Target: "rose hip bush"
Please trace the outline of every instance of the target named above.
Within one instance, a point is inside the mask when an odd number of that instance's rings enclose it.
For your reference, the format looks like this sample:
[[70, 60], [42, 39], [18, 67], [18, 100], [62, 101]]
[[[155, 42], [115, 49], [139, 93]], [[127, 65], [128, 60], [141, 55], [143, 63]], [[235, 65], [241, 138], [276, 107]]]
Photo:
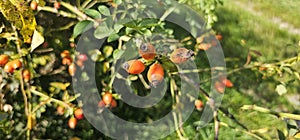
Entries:
[[[163, 20], [134, 18], [140, 11], [147, 8], [147, 5], [139, 5], [138, 1], [124, 1], [118, 0], [112, 1], [72, 0], [68, 1], [28, 0], [0, 0], [0, 73], [0, 139], [44, 139], [48, 138], [71, 139], [93, 139], [97, 138], [110, 139], [95, 128], [86, 120], [83, 107], [86, 103], [78, 100], [84, 93], [80, 93], [73, 90], [72, 80], [80, 80], [87, 81], [90, 77], [83, 72], [77, 72], [87, 70], [91, 67], [89, 60], [93, 61], [97, 67], [95, 77], [99, 95], [103, 99], [93, 106], [99, 108], [97, 114], [107, 108], [122, 118], [136, 122], [145, 122], [160, 119], [167, 111], [180, 104], [178, 97], [181, 93], [178, 80], [180, 74], [175, 66], [192, 60], [199, 65], [197, 69], [186, 71], [192, 73], [198, 73], [201, 80], [198, 84], [200, 91], [197, 96], [190, 96], [190, 102], [196, 107], [188, 120], [182, 125], [181, 115], [173, 117], [179, 121], [175, 124], [180, 128], [167, 137], [171, 139], [197, 138], [208, 139], [231, 136], [220, 129], [225, 127], [243, 133], [242, 138], [254, 138], [258, 139], [296, 137], [298, 130], [293, 128], [297, 126], [295, 121], [300, 119], [299, 115], [278, 112], [253, 105], [246, 105], [241, 108], [247, 110], [252, 110], [273, 115], [288, 120], [287, 133], [277, 129], [277, 135], [266, 136], [256, 131], [251, 131], [246, 124], [243, 124], [225, 107], [215, 108], [214, 100], [210, 97], [212, 92], [223, 96], [226, 88], [231, 88], [228, 93], [241, 84], [234, 81], [232, 77], [228, 77], [216, 68], [211, 69], [205, 52], [214, 47], [220, 47], [219, 43], [223, 38], [221, 34], [215, 35], [210, 28], [217, 19], [214, 12], [215, 7], [223, 3], [219, 0], [203, 0], [192, 1], [186, 0], [178, 2], [194, 5], [193, 8], [200, 10], [205, 17], [208, 26], [203, 25], [203, 35], [194, 37], [187, 31], [172, 23]], [[167, 84], [166, 94], [159, 105], [145, 110], [137, 109], [133, 111], [129, 105], [122, 102], [122, 96], [113, 89], [114, 78], [120, 78], [120, 75], [113, 74], [116, 70], [116, 61], [124, 52], [122, 45], [133, 40], [138, 44], [138, 48], [132, 52], [137, 58], [126, 61], [119, 65], [128, 74], [127, 81], [131, 83], [131, 87], [136, 95], [143, 96], [149, 95], [149, 88], [158, 86], [166, 80]], [[272, 63], [265, 63], [250, 59], [251, 55], [258, 55], [257, 51], [253, 50], [248, 55], [247, 63], [241, 67], [229, 67], [229, 75], [244, 70], [249, 70], [251, 75], [261, 75], [276, 82], [281, 81], [275, 76], [288, 74], [291, 80], [299, 80], [299, 72], [295, 67], [300, 58], [298, 54], [290, 58]], [[106, 39], [102, 48], [75, 50], [81, 34], [91, 29], [95, 29], [94, 37], [98, 39]], [[206, 104], [213, 109], [213, 120], [205, 127], [201, 127], [200, 117]], [[115, 18], [123, 14], [135, 20], [112, 25]], [[286, 90], [286, 84], [282, 83], [276, 88], [277, 92], [283, 94]], [[152, 1], [161, 6], [166, 6], [169, 1]], [[127, 2], [128, 6], [126, 10], [118, 8], [123, 2]], [[80, 73], [81, 79], [73, 78]], [[211, 73], [215, 73], [216, 77], [211, 77]], [[194, 21], [186, 17], [190, 22]], [[238, 63], [244, 63], [241, 59]], [[213, 90], [209, 90], [212, 84]]]

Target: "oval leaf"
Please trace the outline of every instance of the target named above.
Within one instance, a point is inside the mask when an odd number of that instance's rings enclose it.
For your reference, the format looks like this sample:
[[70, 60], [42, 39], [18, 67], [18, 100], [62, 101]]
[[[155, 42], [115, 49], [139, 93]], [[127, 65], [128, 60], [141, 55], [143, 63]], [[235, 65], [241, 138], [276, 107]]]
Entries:
[[74, 38], [81, 34], [82, 33], [93, 27], [92, 24], [92, 22], [91, 21], [83, 20], [85, 21], [81, 21], [76, 24], [73, 31], [73, 36]]
[[95, 19], [100, 19], [101, 18], [101, 14], [96, 10], [92, 9], [85, 9], [84, 12], [89, 16]]
[[105, 6], [102, 5], [98, 7], [99, 12], [104, 15], [107, 16], [111, 15], [110, 14], [110, 13], [109, 9]]
[[116, 40], [120, 38], [120, 36], [116, 33], [111, 34], [108, 38], [107, 41], [107, 42], [111, 42]]
[[96, 29], [94, 33], [95, 38], [100, 39], [102, 39], [109, 36], [113, 31], [113, 30], [108, 28], [106, 23], [105, 22], [101, 24], [96, 28]]

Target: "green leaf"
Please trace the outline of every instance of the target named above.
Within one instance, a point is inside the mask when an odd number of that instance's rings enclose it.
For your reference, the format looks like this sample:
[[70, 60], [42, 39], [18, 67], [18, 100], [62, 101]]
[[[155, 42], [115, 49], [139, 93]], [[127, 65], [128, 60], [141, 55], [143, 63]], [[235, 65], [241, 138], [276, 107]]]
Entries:
[[283, 67], [283, 71], [284, 70], [290, 74], [293, 74], [293, 72], [291, 68], [287, 67]]
[[51, 86], [62, 90], [66, 90], [69, 85], [70, 87], [70, 83], [66, 83], [56, 82], [51, 82], [50, 84]]
[[124, 23], [124, 26], [132, 28], [137, 28], [137, 25], [135, 21], [129, 21], [131, 22]]
[[44, 43], [45, 40], [44, 37], [41, 35], [42, 34], [37, 31], [35, 29], [33, 35], [32, 40], [30, 48], [31, 46], [31, 53], [33, 51], [43, 43]]
[[92, 9], [85, 9], [84, 12], [89, 16], [95, 19], [100, 19], [102, 17], [100, 13], [96, 10]]
[[277, 129], [277, 133], [279, 138], [279, 140], [285, 140], [286, 139], [284, 133], [281, 131]]
[[125, 30], [126, 34], [129, 34], [133, 32], [135, 30], [133, 28], [127, 27]]
[[152, 32], [148, 29], [147, 28], [144, 32], [143, 30], [144, 36], [149, 37], [153, 36], [152, 35]]
[[73, 37], [75, 38], [82, 33], [88, 30], [93, 27], [92, 24], [92, 22], [87, 20], [83, 20], [85, 21], [81, 21], [76, 24], [73, 31]]
[[140, 27], [144, 27], [148, 28], [151, 27], [159, 25], [158, 24], [158, 20], [156, 19], [143, 19], [139, 24]]
[[285, 86], [281, 84], [279, 85], [277, 85], [275, 91], [276, 89], [276, 91], [280, 96], [288, 92], [287, 91], [287, 90]]
[[113, 54], [113, 58], [116, 59], [120, 59], [124, 52], [125, 51], [121, 50], [118, 49], [114, 51]]
[[114, 0], [114, 3], [118, 5], [122, 3], [122, 0]]
[[117, 32], [118, 33], [124, 26], [120, 24], [115, 24], [113, 28], [114, 28], [115, 32]]
[[108, 38], [107, 42], [111, 42], [116, 40], [121, 37], [116, 33], [112, 33], [114, 34], [111, 34]]
[[106, 23], [105, 22], [101, 24], [96, 28], [96, 29], [94, 33], [95, 38], [100, 39], [102, 39], [109, 36], [113, 31], [113, 30], [108, 28]]
[[113, 28], [114, 22], [112, 17], [110, 16], [111, 17], [107, 17], [105, 20], [105, 22], [108, 28]]
[[99, 12], [104, 15], [107, 16], [111, 15], [110, 14], [110, 11], [109, 10], [106, 6], [100, 5], [98, 8]]

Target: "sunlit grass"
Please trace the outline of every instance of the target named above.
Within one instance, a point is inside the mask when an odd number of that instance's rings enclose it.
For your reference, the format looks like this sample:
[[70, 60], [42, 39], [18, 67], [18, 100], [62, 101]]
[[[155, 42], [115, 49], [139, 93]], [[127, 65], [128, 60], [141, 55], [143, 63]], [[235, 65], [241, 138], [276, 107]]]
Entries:
[[288, 23], [298, 28], [300, 28], [300, 19], [299, 21], [300, 15], [299, 16], [300, 11], [300, 7], [299, 9], [300, 1], [298, 0], [235, 0], [252, 6], [256, 11], [260, 11], [266, 17], [270, 18], [277, 17], [282, 19], [283, 21]]
[[[267, 63], [285, 59], [296, 56], [299, 51], [298, 43], [300, 39], [300, 35], [292, 33], [286, 29], [280, 28], [279, 24], [274, 22], [273, 19], [275, 17], [279, 18], [291, 25], [295, 27], [300, 27], [300, 14], [300, 9], [295, 6], [300, 5], [300, 1], [285, 0], [239, 0], [235, 1], [231, 0], [225, 0], [224, 5], [218, 8], [217, 13], [219, 19], [214, 28], [215, 30], [223, 35], [223, 39], [221, 42], [227, 60], [227, 69], [232, 69], [243, 66], [246, 61], [248, 50], [255, 50], [261, 53], [261, 56], [257, 55], [252, 55], [252, 62], [258, 61]], [[233, 75], [229, 75], [228, 78], [235, 82], [235, 90], [229, 89], [226, 92], [222, 102], [222, 106], [227, 108], [243, 123], [251, 129], [262, 129], [266, 128], [266, 132], [261, 134], [267, 139], [273, 139], [277, 137], [276, 129], [284, 130], [284, 122], [272, 115], [257, 113], [254, 111], [248, 112], [242, 111], [238, 108], [245, 104], [255, 104], [278, 111], [287, 112], [297, 112], [297, 108], [295, 108], [288, 102], [284, 96], [280, 96], [276, 93], [275, 88], [278, 83], [271, 78], [262, 79], [262, 75], [250, 70], [244, 70]], [[234, 139], [244, 134], [239, 133], [223, 128], [222, 137], [230, 136], [234, 134]], [[299, 91], [298, 86], [295, 86], [300, 82], [296, 82], [287, 87], [290, 94]], [[253, 6], [253, 10], [249, 10], [250, 7]], [[239, 5], [240, 4], [246, 6], [246, 8]], [[289, 79], [285, 77], [283, 81]], [[247, 138], [242, 136], [242, 138]]]

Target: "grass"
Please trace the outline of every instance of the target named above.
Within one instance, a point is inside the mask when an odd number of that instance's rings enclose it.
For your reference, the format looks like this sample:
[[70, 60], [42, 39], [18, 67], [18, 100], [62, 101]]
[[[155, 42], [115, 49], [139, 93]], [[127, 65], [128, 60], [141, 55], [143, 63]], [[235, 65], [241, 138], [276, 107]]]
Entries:
[[[300, 1], [285, 0], [239, 0], [235, 1], [229, 0], [225, 0], [224, 5], [217, 9], [217, 13], [219, 20], [214, 27], [214, 29], [222, 34], [224, 39], [221, 42], [227, 60], [227, 69], [231, 69], [242, 66], [246, 61], [248, 50], [255, 50], [261, 53], [261, 56], [255, 55], [253, 57], [253, 61], [270, 62], [286, 59], [297, 55], [299, 51], [298, 43], [300, 39], [300, 35], [292, 33], [285, 29], [280, 28], [279, 24], [275, 23], [272, 19], [276, 17], [296, 28], [300, 28], [300, 14], [300, 9], [295, 6], [300, 5]], [[291, 105], [284, 96], [279, 96], [274, 89], [279, 82], [275, 82], [273, 78], [269, 78], [263, 79], [261, 74], [249, 70], [245, 70], [233, 75], [229, 75], [229, 79], [235, 82], [235, 86], [236, 90], [231, 89], [227, 90], [222, 102], [222, 106], [228, 108], [232, 113], [236, 115], [238, 119], [252, 130], [267, 130], [260, 134], [267, 139], [273, 139], [278, 138], [276, 129], [284, 131], [285, 127], [284, 122], [271, 115], [258, 113], [252, 111], [246, 112], [239, 109], [243, 104], [256, 104], [277, 111], [299, 113], [299, 111], [296, 107]], [[247, 137], [242, 136], [238, 133], [228, 129], [222, 128], [220, 133], [222, 138], [231, 137], [233, 134], [235, 138], [247, 139]], [[299, 93], [299, 81], [297, 81], [288, 86], [288, 94]], [[241, 5], [253, 7], [253, 11], [239, 5]], [[287, 80], [287, 79], [282, 79], [282, 81]]]
[[[270, 20], [266, 20], [265, 16], [258, 16], [242, 8], [237, 6], [233, 1], [225, 1], [225, 5], [218, 10], [219, 17], [219, 21], [216, 26], [216, 30], [222, 32], [222, 33], [226, 41], [221, 44], [225, 47], [229, 47], [235, 51], [237, 49], [243, 51], [245, 47], [251, 49], [257, 50], [261, 52], [263, 57], [258, 58], [264, 61], [272, 60], [276, 58], [280, 59], [290, 57], [296, 54], [295, 50], [299, 47], [294, 44], [298, 44], [300, 37], [299, 35], [292, 34], [285, 30], [279, 28], [279, 25], [275, 24]], [[229, 51], [227, 55], [229, 57], [236, 53], [240, 54], [241, 52], [235, 52]], [[300, 15], [299, 17], [294, 19], [300, 19]], [[245, 44], [242, 43], [243, 40]], [[242, 54], [247, 52], [242, 52]]]
[[298, 0], [236, 0], [238, 1], [245, 4], [253, 6], [253, 8], [257, 11], [258, 11], [262, 12], [263, 16], [267, 18], [270, 18], [277, 17], [282, 19], [282, 21], [286, 22], [292, 25], [297, 28], [300, 28], [300, 20], [296, 20], [294, 19], [299, 19], [300, 8], [299, 10], [300, 1]]

